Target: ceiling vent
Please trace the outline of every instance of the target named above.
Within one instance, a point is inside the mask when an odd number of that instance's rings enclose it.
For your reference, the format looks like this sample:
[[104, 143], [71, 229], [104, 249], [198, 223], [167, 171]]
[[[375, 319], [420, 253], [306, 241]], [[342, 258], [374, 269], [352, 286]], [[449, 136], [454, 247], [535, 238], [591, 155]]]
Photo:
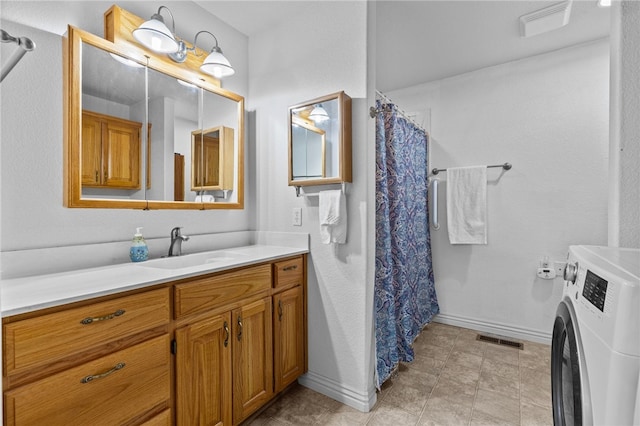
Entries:
[[519, 18], [520, 24], [520, 33], [522, 37], [530, 37], [560, 28], [568, 24], [570, 16], [572, 1], [564, 1], [528, 14], [524, 15]]

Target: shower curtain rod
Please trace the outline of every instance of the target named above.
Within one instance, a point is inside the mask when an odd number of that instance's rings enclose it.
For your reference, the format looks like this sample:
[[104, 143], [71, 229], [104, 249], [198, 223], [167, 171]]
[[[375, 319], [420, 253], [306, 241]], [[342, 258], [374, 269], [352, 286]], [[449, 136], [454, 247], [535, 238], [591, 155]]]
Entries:
[[9, 73], [21, 59], [27, 51], [31, 51], [35, 49], [35, 43], [26, 37], [14, 37], [5, 31], [0, 29], [1, 33], [1, 43], [13, 43], [17, 44], [19, 48], [13, 52], [2, 67], [0, 74], [0, 82], [2, 82]]
[[[414, 120], [404, 111], [398, 107], [396, 103], [383, 93], [376, 89], [376, 95], [382, 99], [389, 104], [393, 104], [396, 110], [401, 116], [414, 125], [425, 132], [429, 139], [429, 132]], [[374, 107], [370, 107], [370, 117], [375, 119], [376, 114], [381, 111]], [[389, 106], [383, 108], [383, 110], [388, 110]]]

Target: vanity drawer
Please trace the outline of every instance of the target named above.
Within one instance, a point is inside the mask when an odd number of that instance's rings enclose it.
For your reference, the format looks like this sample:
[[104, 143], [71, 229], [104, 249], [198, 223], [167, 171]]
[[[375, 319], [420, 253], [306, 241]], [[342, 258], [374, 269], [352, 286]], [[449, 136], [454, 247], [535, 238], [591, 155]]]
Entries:
[[170, 394], [170, 350], [169, 335], [165, 335], [150, 340], [24, 386], [5, 392], [5, 414], [8, 425], [108, 425], [123, 424], [130, 420], [164, 404], [169, 408]]
[[221, 305], [248, 297], [255, 293], [271, 289], [271, 265], [262, 265], [200, 279], [195, 279], [185, 283], [175, 285], [175, 317], [179, 318], [183, 316], [206, 311]]
[[7, 375], [25, 369], [54, 363], [69, 356], [95, 348], [155, 327], [166, 325], [170, 322], [169, 288], [165, 288], [62, 311], [4, 325], [5, 361], [5, 371]]
[[279, 288], [298, 285], [302, 284], [303, 276], [303, 257], [298, 257], [296, 258], [274, 263], [274, 287]]

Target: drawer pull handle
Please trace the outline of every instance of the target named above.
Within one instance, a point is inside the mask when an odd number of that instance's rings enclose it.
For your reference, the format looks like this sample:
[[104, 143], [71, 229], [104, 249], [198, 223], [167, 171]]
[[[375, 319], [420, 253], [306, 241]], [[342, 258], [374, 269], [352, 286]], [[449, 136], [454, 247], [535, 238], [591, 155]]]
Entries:
[[125, 367], [125, 363], [120, 363], [116, 364], [113, 368], [106, 372], [101, 374], [91, 375], [85, 376], [85, 377], [81, 379], [81, 383], [88, 383], [94, 380], [99, 379], [106, 377], [115, 372], [124, 368]]
[[228, 345], [230, 335], [230, 331], [227, 322], [225, 321], [223, 325], [224, 330], [226, 334], [226, 335], [223, 345], [224, 343], [224, 347], [227, 347]]
[[282, 300], [279, 300], [278, 303], [278, 311], [279, 319], [281, 322], [282, 318], [283, 312], [282, 304]]
[[298, 266], [296, 265], [290, 265], [292, 266], [288, 266], [284, 268], [283, 267], [283, 271], [287, 271], [296, 270]]
[[238, 320], [238, 330], [237, 337], [238, 341], [240, 341], [242, 336], [243, 327], [242, 320], [242, 319], [239, 315]]
[[114, 312], [114, 313], [103, 316], [97, 317], [88, 317], [82, 320], [81, 323], [85, 325], [91, 324], [91, 323], [100, 321], [109, 320], [120, 316], [124, 314], [125, 312], [126, 311], [121, 309]]

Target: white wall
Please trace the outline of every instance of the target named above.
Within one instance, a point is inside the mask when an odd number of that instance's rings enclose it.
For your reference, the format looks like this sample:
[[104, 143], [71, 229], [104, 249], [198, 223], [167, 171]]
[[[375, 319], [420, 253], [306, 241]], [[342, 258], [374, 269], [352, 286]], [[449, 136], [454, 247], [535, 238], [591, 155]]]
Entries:
[[[172, 226], [183, 226], [186, 235], [255, 229], [254, 191], [252, 173], [248, 167], [245, 182], [245, 209], [224, 211], [152, 211], [96, 209], [68, 209], [63, 207], [62, 178], [63, 117], [62, 90], [62, 35], [69, 24], [103, 36], [103, 13], [114, 3], [88, 1], [40, 2], [2, 1], [2, 28], [17, 36], [28, 36], [37, 44], [36, 49], [26, 55], [2, 83], [1, 178], [2, 185], [1, 250], [7, 251], [81, 244], [131, 240], [135, 227], [144, 226], [146, 238], [168, 237]], [[119, 6], [147, 19], [163, 4], [168, 5], [176, 18], [176, 33], [189, 41], [200, 28], [215, 32], [222, 47], [238, 72], [223, 82], [223, 87], [246, 97], [248, 90], [248, 38], [190, 2], [120, 2]], [[247, 160], [255, 155], [248, 146]], [[202, 47], [209, 41], [203, 39]]]
[[387, 94], [406, 111], [431, 112], [431, 169], [471, 165], [513, 163], [513, 168], [507, 172], [497, 169], [488, 169], [488, 246], [452, 245], [448, 241], [445, 204], [446, 172], [436, 176], [442, 182], [438, 199], [441, 230], [431, 230], [436, 287], [441, 309], [439, 320], [477, 329], [536, 340], [550, 339], [555, 310], [561, 295], [561, 279], [547, 281], [536, 278], [537, 263], [546, 255], [553, 260], [565, 260], [569, 244], [607, 244], [608, 109], [609, 45], [606, 39], [397, 91]]
[[611, 93], [610, 164], [609, 227], [609, 244], [613, 246], [640, 248], [640, 83], [638, 72], [640, 65], [640, 2], [634, 1], [613, 2], [611, 40], [612, 51], [611, 60]]
[[[249, 43], [251, 63], [249, 107], [252, 113], [258, 162], [257, 167], [258, 217], [259, 229], [278, 231], [303, 231], [311, 234], [308, 289], [309, 351], [309, 372], [302, 381], [305, 385], [362, 410], [367, 410], [375, 401], [371, 368], [371, 322], [367, 320], [372, 304], [368, 297], [370, 283], [366, 281], [367, 250], [373, 239], [367, 235], [367, 211], [370, 205], [367, 199], [367, 155], [374, 143], [367, 138], [366, 67], [366, 2], [310, 2], [306, 14], [292, 17], [286, 23], [251, 37]], [[349, 230], [346, 244], [334, 247], [319, 242], [318, 198], [296, 198], [294, 188], [288, 186], [287, 145], [287, 115], [289, 106], [343, 89], [353, 100], [353, 184], [349, 184], [347, 191]], [[292, 207], [302, 207], [302, 227], [292, 227]]]

